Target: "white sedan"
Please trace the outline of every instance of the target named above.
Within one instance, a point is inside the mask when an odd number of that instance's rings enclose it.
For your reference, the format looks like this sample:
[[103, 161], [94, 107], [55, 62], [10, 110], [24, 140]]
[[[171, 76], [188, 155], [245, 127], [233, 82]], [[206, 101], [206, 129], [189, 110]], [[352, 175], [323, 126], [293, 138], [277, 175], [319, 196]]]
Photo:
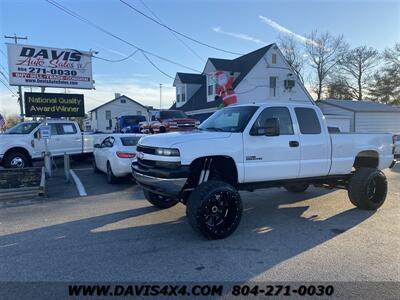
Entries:
[[94, 144], [93, 161], [93, 168], [95, 172], [101, 171], [107, 173], [107, 181], [110, 183], [115, 183], [118, 177], [123, 177], [131, 174], [131, 164], [136, 158], [136, 146], [139, 140], [144, 134], [111, 134], [102, 140], [100, 144]]

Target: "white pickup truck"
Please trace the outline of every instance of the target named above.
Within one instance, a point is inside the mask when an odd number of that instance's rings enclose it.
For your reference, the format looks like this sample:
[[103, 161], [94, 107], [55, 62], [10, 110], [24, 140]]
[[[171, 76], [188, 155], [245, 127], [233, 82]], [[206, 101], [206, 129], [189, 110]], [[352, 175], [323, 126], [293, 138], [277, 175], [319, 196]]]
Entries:
[[[9, 129], [6, 133], [0, 135], [0, 164], [6, 168], [23, 168], [31, 165], [33, 160], [41, 159], [45, 150], [45, 141], [40, 134], [40, 129], [44, 124], [40, 122], [31, 121], [33, 122], [22, 122]], [[48, 141], [48, 148], [52, 156], [61, 156], [65, 153], [72, 155], [80, 155], [93, 153], [93, 138], [88, 135], [84, 135], [76, 122], [63, 120], [50, 120], [47, 122], [50, 127], [51, 133], [51, 137]]]
[[142, 137], [137, 146], [138, 161], [132, 164], [133, 177], [143, 187], [146, 199], [154, 205], [163, 208], [171, 207], [179, 201], [186, 205], [186, 213], [190, 224], [198, 232], [211, 239], [218, 239], [227, 237], [236, 229], [240, 221], [242, 212], [241, 197], [237, 190], [250, 190], [272, 187], [283, 187], [292, 192], [303, 192], [311, 185], [323, 187], [347, 189], [350, 200], [354, 205], [362, 209], [378, 209], [385, 201], [387, 190], [387, 179], [381, 170], [394, 165], [392, 134], [329, 134], [323, 114], [315, 104], [298, 104], [291, 102], [231, 106], [217, 111], [200, 125], [197, 131], [189, 132], [178, 132]]

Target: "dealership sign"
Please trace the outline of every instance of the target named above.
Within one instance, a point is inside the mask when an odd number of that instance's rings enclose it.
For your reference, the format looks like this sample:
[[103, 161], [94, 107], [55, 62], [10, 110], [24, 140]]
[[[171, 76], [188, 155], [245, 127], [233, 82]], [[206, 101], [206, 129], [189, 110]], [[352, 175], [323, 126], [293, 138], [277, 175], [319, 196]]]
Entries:
[[50, 87], [85, 89], [93, 89], [91, 53], [72, 49], [64, 49], [25, 45], [15, 44], [7, 44], [9, 75], [10, 85]]
[[24, 96], [26, 116], [29, 117], [84, 117], [84, 99], [83, 95], [79, 94], [72, 94], [50, 93], [39, 93], [25, 92]]

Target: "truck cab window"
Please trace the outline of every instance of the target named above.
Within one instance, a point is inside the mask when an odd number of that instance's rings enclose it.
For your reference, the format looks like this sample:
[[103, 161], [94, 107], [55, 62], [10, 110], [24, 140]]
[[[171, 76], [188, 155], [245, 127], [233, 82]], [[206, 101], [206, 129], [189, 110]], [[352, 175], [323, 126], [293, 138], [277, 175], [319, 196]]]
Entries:
[[317, 115], [314, 109], [311, 108], [297, 107], [295, 109], [296, 116], [299, 124], [300, 132], [303, 134], [321, 134], [321, 126]]
[[50, 123], [51, 134], [52, 136], [57, 135], [59, 134], [57, 128], [57, 124], [53, 123], [51, 125]]
[[292, 121], [289, 110], [285, 107], [270, 107], [261, 112], [254, 124], [251, 130], [252, 132], [257, 126], [257, 128], [265, 126], [264, 124], [265, 124], [267, 119], [276, 118], [279, 120], [280, 134], [281, 135], [292, 135], [294, 134]]
[[69, 134], [76, 134], [77, 132], [77, 130], [74, 124], [70, 123], [61, 123], [56, 125], [58, 125], [58, 134], [64, 135]]

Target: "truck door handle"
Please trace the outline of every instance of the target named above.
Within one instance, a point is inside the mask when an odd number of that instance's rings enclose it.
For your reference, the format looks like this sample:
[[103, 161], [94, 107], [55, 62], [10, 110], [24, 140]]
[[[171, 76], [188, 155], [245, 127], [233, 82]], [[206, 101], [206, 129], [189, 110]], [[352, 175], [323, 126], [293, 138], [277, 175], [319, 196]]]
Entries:
[[292, 147], [298, 147], [299, 146], [299, 142], [297, 141], [289, 141], [289, 146]]

